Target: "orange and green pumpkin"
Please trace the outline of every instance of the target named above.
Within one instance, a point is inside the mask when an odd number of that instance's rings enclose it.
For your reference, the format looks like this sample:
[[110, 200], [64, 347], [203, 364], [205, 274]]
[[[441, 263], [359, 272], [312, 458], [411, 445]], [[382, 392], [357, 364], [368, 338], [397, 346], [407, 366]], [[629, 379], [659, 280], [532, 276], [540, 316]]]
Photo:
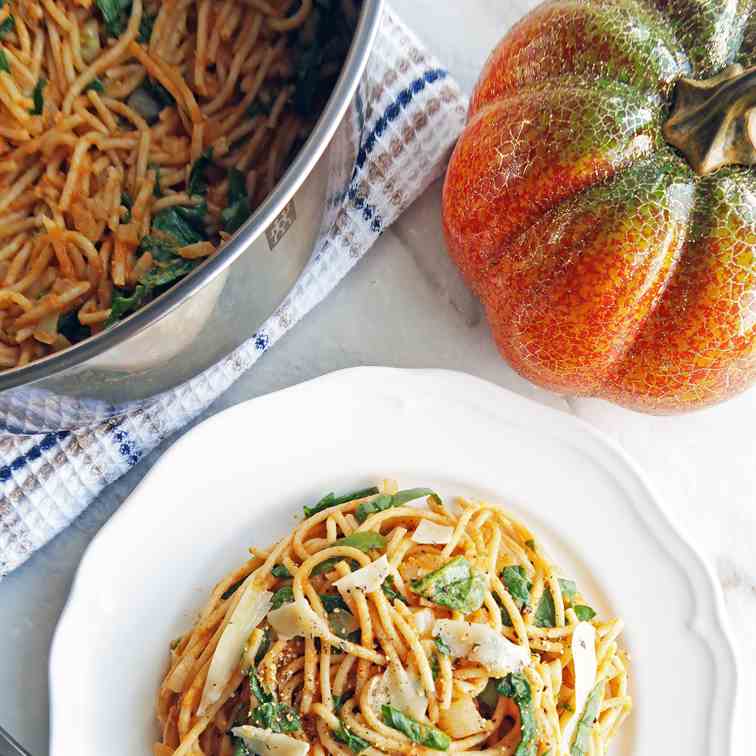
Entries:
[[553, 0], [538, 7], [511, 30], [490, 56], [471, 99], [468, 123], [452, 157], [444, 187], [444, 225], [450, 254], [483, 302], [500, 352], [519, 372], [544, 387], [571, 394], [599, 396], [649, 413], [684, 411], [720, 401], [745, 389], [756, 377], [756, 166], [756, 36], [756, 3], [751, 0]]

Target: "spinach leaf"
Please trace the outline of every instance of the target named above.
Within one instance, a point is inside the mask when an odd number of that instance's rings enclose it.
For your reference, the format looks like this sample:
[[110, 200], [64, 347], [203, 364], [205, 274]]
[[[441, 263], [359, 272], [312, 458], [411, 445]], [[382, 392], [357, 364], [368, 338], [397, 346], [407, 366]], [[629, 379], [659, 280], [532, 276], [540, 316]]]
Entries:
[[234, 232], [250, 217], [251, 209], [244, 176], [239, 170], [231, 168], [228, 175], [229, 183], [227, 206], [221, 212], [221, 223], [223, 230], [230, 234]]
[[229, 586], [220, 597], [224, 600], [226, 600], [232, 596], [244, 582], [245, 578], [241, 578], [241, 579]]
[[102, 80], [96, 77], [84, 88], [83, 93], [91, 90], [97, 92], [98, 94], [102, 94], [106, 91]]
[[515, 604], [520, 610], [529, 605], [529, 597], [531, 584], [524, 569], [521, 565], [512, 565], [504, 568], [501, 574], [502, 581], [512, 597]]
[[[554, 627], [556, 623], [556, 616], [554, 599], [550, 589], [546, 585], [534, 616], [534, 623], [539, 627]], [[560, 589], [570, 603], [578, 591], [574, 581], [559, 578]]]
[[106, 327], [110, 326], [117, 322], [138, 309], [149, 300], [149, 289], [140, 283], [130, 292], [124, 289], [114, 288], [111, 303], [111, 311], [109, 316], [105, 323]]
[[204, 221], [207, 211], [207, 206], [204, 202], [199, 205], [190, 207], [184, 206], [173, 206], [165, 209], [156, 214], [152, 221], [152, 228], [160, 231], [173, 237], [177, 246], [185, 246], [206, 240], [207, 236], [204, 227]]
[[533, 708], [532, 693], [529, 683], [524, 675], [511, 673], [497, 683], [497, 691], [502, 695], [513, 700], [520, 713], [520, 742], [513, 756], [536, 756], [536, 739], [537, 733], [536, 722]]
[[272, 731], [276, 733], [287, 733], [294, 732], [301, 729], [301, 720], [296, 711], [289, 706], [282, 703], [266, 702], [257, 706], [251, 713], [251, 719], [253, 724], [261, 728]]
[[175, 99], [171, 93], [158, 81], [147, 76], [140, 88], [153, 100], [159, 111], [167, 107], [171, 107], [175, 105]]
[[346, 701], [352, 696], [352, 693], [347, 691], [338, 696], [333, 696], [334, 711], [338, 714]]
[[[344, 560], [342, 557], [334, 557], [327, 559], [315, 566], [310, 574], [313, 576], [319, 575], [327, 572], [333, 569], [337, 563]], [[359, 564], [352, 560], [347, 560], [351, 565], [353, 570], [359, 568]]]
[[43, 96], [44, 89], [47, 84], [47, 80], [42, 76], [37, 82], [33, 90], [32, 96], [33, 102], [33, 106], [30, 112], [33, 115], [42, 115], [44, 108], [44, 94]]
[[340, 728], [332, 732], [335, 739], [347, 745], [347, 746], [353, 753], [358, 754], [369, 747], [370, 743], [351, 732], [342, 722]]
[[189, 176], [187, 187], [187, 192], [191, 195], [196, 195], [205, 196], [208, 189], [208, 183], [207, 172], [213, 164], [213, 151], [212, 147], [206, 150], [192, 166]]
[[233, 756], [252, 756], [252, 754], [247, 747], [243, 739], [235, 737], [233, 739], [234, 749]]
[[440, 635], [433, 638], [435, 644], [437, 648], [440, 653], [447, 656], [451, 656], [451, 649]]
[[281, 564], [275, 564], [272, 569], [271, 572], [274, 577], [281, 578], [291, 578], [292, 576], [288, 569], [285, 565]]
[[386, 541], [385, 537], [378, 533], [373, 531], [358, 531], [350, 535], [336, 540], [332, 546], [347, 546], [355, 548], [366, 553], [374, 549], [385, 549]]
[[11, 72], [8, 60], [6, 55], [2, 48], [0, 48], [0, 72], [5, 72], [10, 74]]
[[[13, 31], [15, 27], [15, 21], [13, 15], [8, 15], [0, 24], [0, 39]], [[3, 6], [0, 4], [0, 8]]]
[[466, 614], [475, 611], [481, 607], [484, 601], [486, 586], [485, 576], [472, 568], [468, 561], [462, 556], [458, 556], [436, 570], [418, 579], [412, 581], [411, 587], [414, 592], [440, 605]]
[[397, 599], [403, 603], [407, 605], [407, 601], [404, 597], [396, 588], [393, 576], [389, 574], [383, 582], [381, 587], [383, 592], [389, 600], [392, 602]]
[[263, 631], [263, 638], [257, 651], [255, 657], [255, 664], [259, 664], [259, 663], [264, 657], [267, 653], [271, 645], [271, 634], [270, 629], [266, 627]]
[[145, 45], [149, 44], [151, 39], [154, 26], [156, 19], [156, 15], [152, 15], [144, 11], [139, 25], [138, 41]]
[[590, 738], [593, 727], [599, 712], [600, 704], [603, 696], [604, 688], [604, 682], [600, 681], [594, 688], [589, 695], [584, 709], [579, 718], [575, 731], [574, 737], [570, 751], [570, 756], [583, 756], [588, 753], [590, 745]]
[[393, 495], [382, 495], [368, 502], [364, 502], [360, 504], [355, 513], [358, 520], [361, 523], [365, 521], [367, 517], [374, 513], [384, 511], [390, 508], [401, 506], [416, 499], [426, 496], [434, 495], [433, 490], [426, 488], [417, 488], [400, 491]]
[[559, 578], [558, 580], [562, 594], [567, 599], [569, 604], [571, 605], [577, 592], [577, 586], [575, 581], [563, 578]]
[[381, 709], [383, 721], [386, 725], [403, 733], [414, 742], [431, 750], [447, 751], [452, 741], [447, 734], [432, 726], [421, 723], [406, 715], [399, 710], [389, 705], [383, 705]]
[[596, 616], [596, 612], [590, 607], [586, 605], [578, 605], [574, 607], [575, 613], [579, 621], [590, 621]]
[[125, 30], [127, 23], [127, 13], [130, 9], [132, 4], [132, 0], [96, 0], [96, 4], [102, 15], [108, 34], [113, 37], [119, 37]]
[[290, 707], [284, 704], [277, 703], [274, 696], [265, 689], [255, 670], [251, 669], [248, 675], [250, 692], [257, 702], [257, 706], [249, 712], [252, 723], [259, 727], [279, 733], [293, 732], [301, 728], [301, 721], [297, 713]]
[[293, 589], [289, 586], [284, 586], [275, 592], [272, 599], [271, 608], [274, 610], [279, 608], [285, 604], [293, 602], [294, 598]]
[[477, 696], [477, 700], [491, 713], [495, 710], [498, 702], [499, 695], [497, 687], [499, 682], [496, 678], [489, 678], [486, 686], [481, 693]]
[[308, 518], [326, 509], [358, 499], [373, 495], [378, 493], [378, 488], [371, 487], [336, 497], [333, 492], [327, 494], [320, 499], [313, 507], [304, 506], [304, 517]]
[[248, 682], [251, 695], [255, 698], [258, 704], [273, 702], [274, 698], [273, 695], [266, 690], [254, 669], [251, 669], [248, 674]]
[[80, 324], [77, 311], [70, 311], [62, 314], [58, 318], [58, 332], [64, 336], [72, 343], [77, 343], [87, 338], [91, 335], [91, 327]]
[[332, 632], [337, 636], [343, 639], [350, 639], [355, 632], [359, 638], [359, 626], [352, 614], [346, 609], [337, 608], [329, 614], [328, 619], [329, 626]]
[[430, 661], [430, 666], [433, 680], [436, 681], [438, 677], [440, 670], [440, 666], [438, 654], [433, 654], [433, 655]]
[[123, 220], [123, 223], [127, 224], [131, 222], [132, 216], [133, 201], [130, 195], [126, 192], [121, 192], [121, 205], [126, 208], [126, 215]]
[[338, 610], [349, 611], [348, 607], [340, 595], [332, 594], [320, 594], [319, 597], [327, 614]]

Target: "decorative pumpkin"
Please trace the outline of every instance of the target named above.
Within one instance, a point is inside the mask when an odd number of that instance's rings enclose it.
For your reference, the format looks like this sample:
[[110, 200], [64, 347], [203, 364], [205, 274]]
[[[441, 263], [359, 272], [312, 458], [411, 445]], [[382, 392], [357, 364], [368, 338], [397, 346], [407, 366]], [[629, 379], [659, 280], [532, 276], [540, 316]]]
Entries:
[[468, 123], [451, 159], [443, 191], [444, 226], [451, 255], [485, 306], [498, 347], [513, 367], [535, 383], [563, 393], [598, 396], [636, 409], [661, 413], [687, 410], [717, 402], [744, 390], [756, 377], [756, 167], [756, 89], [756, 4], [751, 0], [556, 0], [542, 4], [515, 26], [490, 56], [471, 99]]

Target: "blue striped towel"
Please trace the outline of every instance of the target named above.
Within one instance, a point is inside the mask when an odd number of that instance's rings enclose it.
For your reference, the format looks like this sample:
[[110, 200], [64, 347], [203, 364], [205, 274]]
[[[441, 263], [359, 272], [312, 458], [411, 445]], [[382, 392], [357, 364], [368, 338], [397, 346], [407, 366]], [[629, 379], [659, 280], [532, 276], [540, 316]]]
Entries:
[[200, 414], [290, 328], [332, 290], [382, 233], [443, 171], [451, 147], [464, 122], [467, 104], [457, 84], [392, 11], [387, 9], [360, 87], [363, 101], [359, 148], [352, 178], [331, 226], [318, 242], [309, 263], [290, 293], [257, 333], [218, 364], [164, 396], [148, 407], [93, 426], [70, 431], [26, 436], [0, 434], [0, 577], [12, 571], [73, 521], [108, 485], [120, 477], [155, 447]]

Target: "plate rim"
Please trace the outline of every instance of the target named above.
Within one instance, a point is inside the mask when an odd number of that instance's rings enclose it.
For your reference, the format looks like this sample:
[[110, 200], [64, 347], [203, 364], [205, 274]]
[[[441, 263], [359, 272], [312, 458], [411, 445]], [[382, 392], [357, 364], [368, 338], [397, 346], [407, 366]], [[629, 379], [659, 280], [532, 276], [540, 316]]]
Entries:
[[[498, 395], [527, 413], [534, 413], [553, 426], [554, 436], [573, 446], [576, 431], [592, 442], [583, 449], [595, 458], [597, 452], [610, 455], [617, 466], [624, 469], [640, 496], [632, 495], [632, 506], [650, 532], [649, 516], [655, 516], [667, 532], [655, 535], [662, 552], [687, 579], [692, 605], [685, 627], [699, 639], [711, 658], [719, 663], [714, 664], [708, 744], [710, 753], [716, 753], [726, 736], [726, 756], [734, 756], [736, 737], [735, 729], [741, 696], [741, 671], [737, 663], [737, 654], [721, 587], [708, 560], [663, 504], [653, 485], [640, 466], [617, 441], [582, 418], [540, 403], [492, 382], [461, 371], [441, 369], [416, 369], [370, 366], [361, 366], [336, 370], [303, 382], [240, 402], [205, 419], [178, 438], [168, 447], [89, 543], [82, 556], [54, 632], [50, 650], [48, 668], [49, 703], [49, 751], [52, 756], [65, 753], [65, 743], [56, 744], [57, 722], [63, 715], [55, 684], [56, 670], [62, 663], [62, 647], [69, 625], [73, 620], [79, 591], [85, 580], [89, 564], [97, 550], [94, 546], [111, 535], [121, 521], [142, 499], [142, 490], [152, 484], [152, 479], [159, 476], [186, 444], [196, 444], [208, 427], [228, 421], [230, 414], [249, 412], [249, 407], [268, 402], [285, 402], [288, 395], [312, 391], [341, 381], [354, 389], [356, 382], [375, 387], [375, 377], [384, 377], [398, 382], [435, 381], [458, 382], [476, 390], [467, 394], [467, 401], [490, 410], [490, 403]], [[696, 589], [688, 569], [692, 564], [704, 575], [706, 590]], [[675, 539], [676, 547], [674, 551], [669, 544], [669, 535]]]

